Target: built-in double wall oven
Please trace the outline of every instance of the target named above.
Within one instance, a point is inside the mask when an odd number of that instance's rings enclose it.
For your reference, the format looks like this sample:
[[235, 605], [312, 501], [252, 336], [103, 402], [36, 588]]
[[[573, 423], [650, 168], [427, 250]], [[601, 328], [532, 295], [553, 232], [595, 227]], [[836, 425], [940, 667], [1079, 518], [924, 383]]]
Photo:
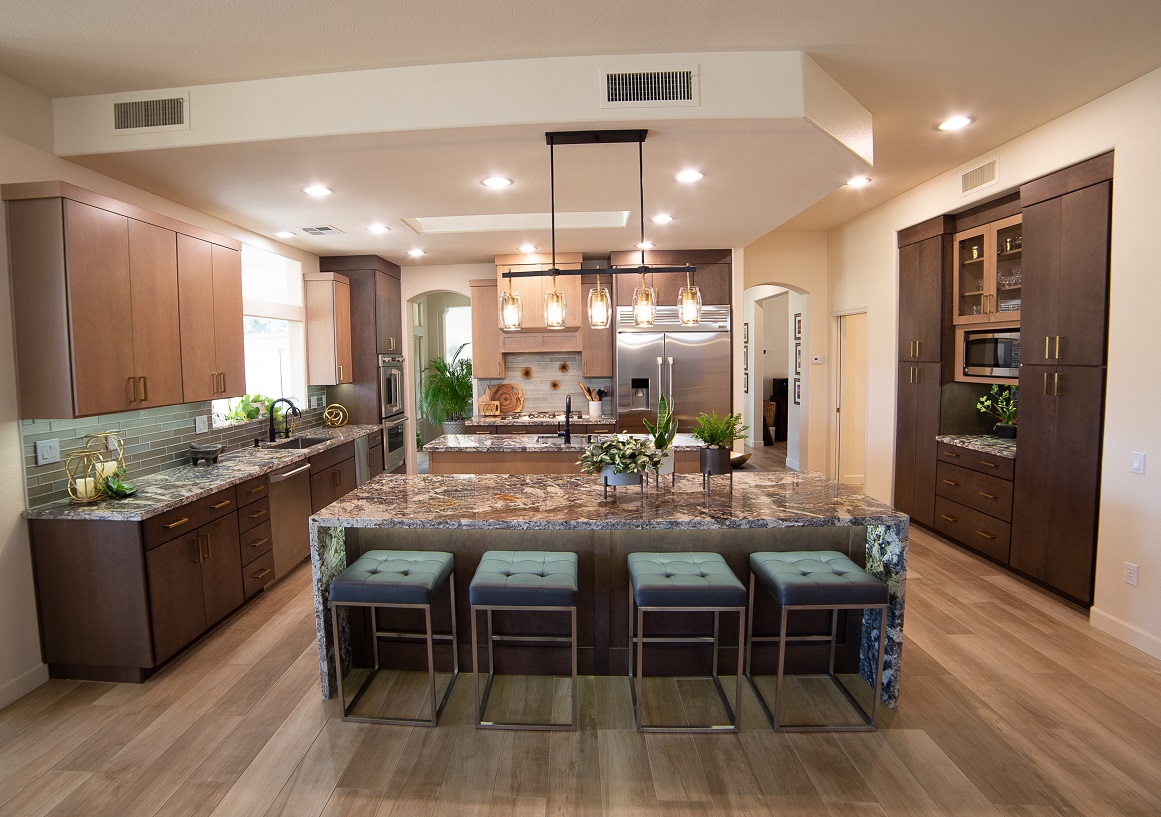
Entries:
[[400, 356], [379, 355], [380, 393], [380, 416], [383, 428], [384, 471], [389, 473], [400, 467], [405, 462], [405, 446], [407, 423], [404, 406], [404, 358]]

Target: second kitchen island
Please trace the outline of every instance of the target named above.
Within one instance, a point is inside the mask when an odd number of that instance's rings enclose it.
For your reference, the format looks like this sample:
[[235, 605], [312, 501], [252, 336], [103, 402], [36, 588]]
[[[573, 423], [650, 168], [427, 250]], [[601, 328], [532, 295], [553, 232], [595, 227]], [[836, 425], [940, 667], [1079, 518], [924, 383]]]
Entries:
[[[883, 700], [892, 707], [898, 700], [909, 518], [884, 504], [846, 488], [818, 473], [736, 473], [732, 494], [724, 477], [716, 477], [708, 500], [699, 475], [678, 475], [675, 488], [621, 489], [604, 501], [597, 477], [562, 475], [382, 475], [311, 518], [312, 559], [322, 693], [327, 699], [335, 694], [332, 633], [328, 596], [330, 583], [357, 555], [372, 549], [439, 550], [455, 554], [456, 614], [460, 634], [470, 633], [470, 616], [466, 590], [482, 554], [489, 549], [573, 551], [579, 555], [580, 599], [578, 614], [579, 657], [581, 674], [614, 675], [627, 673], [627, 554], [639, 551], [715, 551], [721, 553], [736, 574], [746, 582], [749, 553], [772, 550], [840, 550], [887, 583], [890, 592], [884, 665]], [[846, 668], [872, 683], [878, 633], [877, 613], [848, 616]], [[671, 661], [653, 663], [677, 673], [703, 674], [705, 658], [675, 653]], [[461, 662], [470, 666], [470, 641], [461, 636]], [[728, 644], [722, 650], [723, 666], [729, 666], [737, 646]], [[773, 614], [755, 619], [755, 629], [770, 630]], [[499, 671], [523, 671], [518, 660]]]

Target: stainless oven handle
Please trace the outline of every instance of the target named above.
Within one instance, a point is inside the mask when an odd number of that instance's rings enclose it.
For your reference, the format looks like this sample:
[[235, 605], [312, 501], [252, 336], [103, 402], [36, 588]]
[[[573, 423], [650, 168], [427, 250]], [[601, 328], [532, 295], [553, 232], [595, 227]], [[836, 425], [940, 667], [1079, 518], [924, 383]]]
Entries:
[[390, 422], [386, 421], [383, 424], [384, 429], [390, 429], [395, 427], [401, 425], [406, 422], [408, 418], [406, 416], [396, 420]]

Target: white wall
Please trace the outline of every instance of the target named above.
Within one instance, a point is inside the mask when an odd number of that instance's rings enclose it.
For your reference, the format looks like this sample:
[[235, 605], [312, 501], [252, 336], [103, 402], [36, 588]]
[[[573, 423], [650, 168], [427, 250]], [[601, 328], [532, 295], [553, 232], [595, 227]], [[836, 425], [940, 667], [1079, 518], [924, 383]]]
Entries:
[[[0, 469], [10, 477], [0, 482], [0, 708], [47, 680], [47, 670], [41, 659], [27, 528], [21, 514], [24, 508], [23, 479], [11, 475], [22, 475], [23, 459], [19, 435], [7, 252], [0, 253]], [[13, 139], [7, 123], [0, 135], [0, 184], [59, 179], [140, 206], [300, 261], [304, 272], [318, 271], [318, 258], [119, 182], [56, 157], [21, 141], [38, 142], [38, 134], [51, 133], [51, 108], [42, 96], [0, 75], [0, 123], [20, 121], [19, 136]], [[0, 219], [0, 246], [7, 246], [6, 224]]]
[[[988, 153], [998, 158], [999, 183], [986, 192], [990, 195], [1115, 148], [1112, 219], [1109, 353], [1095, 600], [1091, 623], [1161, 658], [1161, 464], [1161, 425], [1157, 421], [1161, 390], [1156, 354], [1156, 313], [1161, 294], [1156, 236], [1161, 182], [1161, 68]], [[832, 311], [868, 307], [868, 456], [867, 493], [887, 501], [891, 498], [893, 460], [897, 282], [896, 231], [943, 213], [965, 208], [973, 198], [960, 196], [960, 173], [980, 163], [978, 159], [934, 179], [837, 228], [828, 235]], [[1153, 455], [1150, 471], [1142, 477], [1128, 473], [1133, 450]], [[1139, 565], [1140, 587], [1130, 587], [1122, 582], [1122, 565], [1125, 560]]]
[[787, 365], [785, 336], [787, 292], [784, 288], [766, 285], [746, 289], [744, 296], [744, 318], [749, 327], [749, 361], [750, 393], [745, 395], [743, 423], [749, 426], [748, 441], [752, 447], [763, 446], [764, 402], [770, 394], [769, 382], [772, 377], [784, 377]]

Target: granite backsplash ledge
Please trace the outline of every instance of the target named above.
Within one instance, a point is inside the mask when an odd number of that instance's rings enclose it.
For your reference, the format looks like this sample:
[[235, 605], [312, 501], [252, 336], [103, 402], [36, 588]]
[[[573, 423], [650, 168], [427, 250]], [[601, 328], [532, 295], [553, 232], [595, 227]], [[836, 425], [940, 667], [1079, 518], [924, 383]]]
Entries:
[[[212, 415], [212, 404], [206, 401], [76, 419], [44, 420], [23, 420], [20, 425], [28, 508], [39, 507], [68, 497], [65, 464], [69, 452], [85, 447], [85, 434], [117, 430], [124, 438], [127, 479], [131, 484], [135, 478], [190, 464], [189, 445], [195, 442], [200, 445], [225, 444], [227, 452], [251, 444], [256, 435], [266, 438], [269, 420], [265, 417], [252, 421], [210, 430], [200, 434], [195, 433], [195, 417]], [[35, 443], [43, 439], [59, 439], [61, 461], [42, 465], [36, 465]], [[302, 415], [292, 424], [295, 429], [303, 430], [322, 426], [324, 408], [307, 409], [301, 406]], [[309, 386], [307, 405], [315, 398], [325, 399], [325, 388]]]

